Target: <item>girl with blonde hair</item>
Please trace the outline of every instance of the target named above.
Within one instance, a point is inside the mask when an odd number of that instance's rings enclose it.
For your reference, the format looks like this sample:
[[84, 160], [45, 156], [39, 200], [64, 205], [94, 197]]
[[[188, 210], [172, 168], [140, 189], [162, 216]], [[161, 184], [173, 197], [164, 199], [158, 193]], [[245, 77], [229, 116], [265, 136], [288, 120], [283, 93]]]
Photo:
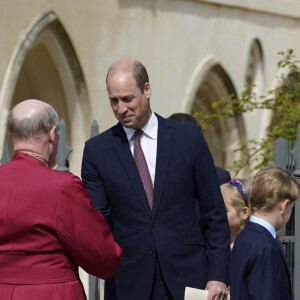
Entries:
[[246, 221], [250, 218], [251, 210], [250, 202], [251, 188], [252, 182], [248, 179], [232, 179], [227, 183], [221, 185], [221, 190], [223, 198], [225, 203], [227, 214], [229, 224], [231, 233], [231, 242], [230, 246], [232, 250], [232, 248], [236, 237], [240, 231], [245, 227]]

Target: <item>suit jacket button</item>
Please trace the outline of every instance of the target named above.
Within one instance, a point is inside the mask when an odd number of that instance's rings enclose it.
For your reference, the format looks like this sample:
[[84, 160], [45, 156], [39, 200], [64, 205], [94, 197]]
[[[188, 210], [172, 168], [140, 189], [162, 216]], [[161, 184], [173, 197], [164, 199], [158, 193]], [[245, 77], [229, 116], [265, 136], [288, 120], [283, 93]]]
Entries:
[[156, 224], [152, 224], [152, 228], [156, 228]]
[[156, 251], [155, 250], [154, 248], [150, 248], [149, 251], [150, 254], [152, 254]]

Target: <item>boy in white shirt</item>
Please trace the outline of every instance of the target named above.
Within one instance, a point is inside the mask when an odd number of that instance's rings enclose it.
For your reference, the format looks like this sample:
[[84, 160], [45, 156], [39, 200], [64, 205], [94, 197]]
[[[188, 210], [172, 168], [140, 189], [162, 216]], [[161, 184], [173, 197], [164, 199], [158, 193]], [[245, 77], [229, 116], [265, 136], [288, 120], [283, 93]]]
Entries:
[[300, 189], [300, 185], [294, 177], [286, 170], [275, 167], [269, 167], [261, 170], [254, 176], [251, 197], [251, 207], [252, 215], [245, 227], [238, 235], [235, 242], [232, 253], [230, 267], [230, 292], [232, 300], [265, 300], [269, 299], [276, 300], [287, 300], [294, 299], [291, 288], [291, 282], [288, 264], [280, 241], [276, 235], [276, 231], [280, 230], [289, 221], [295, 200], [299, 197]]

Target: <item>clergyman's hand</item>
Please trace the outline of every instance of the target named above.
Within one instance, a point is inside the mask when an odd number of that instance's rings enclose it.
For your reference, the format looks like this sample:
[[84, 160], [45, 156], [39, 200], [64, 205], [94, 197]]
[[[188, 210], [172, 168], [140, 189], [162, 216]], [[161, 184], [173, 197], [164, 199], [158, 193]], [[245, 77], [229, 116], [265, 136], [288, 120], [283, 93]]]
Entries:
[[208, 295], [207, 300], [226, 300], [227, 298], [227, 286], [223, 282], [217, 281], [208, 281], [206, 287], [207, 292], [208, 290]]

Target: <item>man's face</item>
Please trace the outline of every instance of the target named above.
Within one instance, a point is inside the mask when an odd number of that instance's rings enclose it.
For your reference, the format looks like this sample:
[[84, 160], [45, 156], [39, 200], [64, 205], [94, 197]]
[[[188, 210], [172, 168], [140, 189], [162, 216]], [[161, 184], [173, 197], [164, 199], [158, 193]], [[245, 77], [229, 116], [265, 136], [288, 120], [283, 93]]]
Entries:
[[151, 116], [151, 110], [149, 102], [151, 95], [151, 88], [149, 83], [145, 83], [143, 94], [137, 86], [135, 79], [132, 77], [131, 73], [125, 73], [121, 71], [117, 72], [109, 75], [107, 81], [107, 89], [111, 107], [117, 120], [125, 127], [129, 128], [138, 129], [142, 129], [149, 120]]

